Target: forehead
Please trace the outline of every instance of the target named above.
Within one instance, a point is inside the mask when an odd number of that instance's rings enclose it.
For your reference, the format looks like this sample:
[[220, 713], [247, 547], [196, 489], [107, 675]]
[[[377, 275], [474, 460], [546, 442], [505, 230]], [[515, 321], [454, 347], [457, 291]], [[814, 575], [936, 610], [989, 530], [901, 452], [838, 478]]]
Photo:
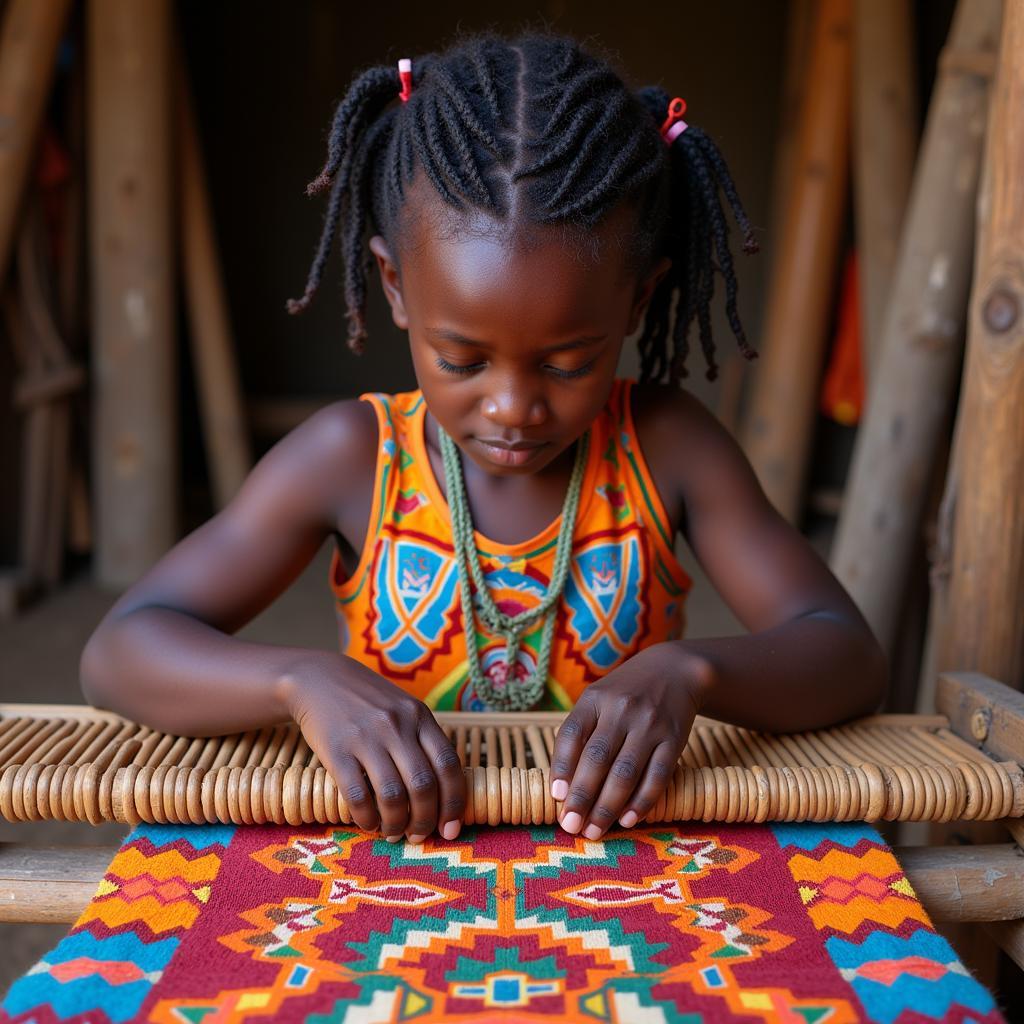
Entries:
[[619, 317], [623, 298], [631, 297], [635, 276], [628, 270], [630, 233], [635, 227], [634, 212], [622, 205], [596, 226], [585, 231], [570, 225], [541, 225], [500, 221], [481, 210], [453, 210], [420, 178], [404, 206], [401, 230], [396, 240], [403, 287], [410, 315], [424, 323], [457, 316], [481, 323], [514, 323], [551, 330], [571, 330], [585, 322], [597, 324], [611, 316]]

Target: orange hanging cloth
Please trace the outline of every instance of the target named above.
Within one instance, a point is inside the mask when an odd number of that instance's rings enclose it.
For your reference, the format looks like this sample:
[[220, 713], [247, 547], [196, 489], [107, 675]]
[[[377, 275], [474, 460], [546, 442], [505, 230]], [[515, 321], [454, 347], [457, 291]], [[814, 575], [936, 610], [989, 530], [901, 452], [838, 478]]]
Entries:
[[855, 425], [859, 420], [864, 406], [865, 388], [862, 341], [857, 250], [851, 248], [845, 263], [839, 305], [836, 334], [821, 393], [821, 412], [842, 425]]

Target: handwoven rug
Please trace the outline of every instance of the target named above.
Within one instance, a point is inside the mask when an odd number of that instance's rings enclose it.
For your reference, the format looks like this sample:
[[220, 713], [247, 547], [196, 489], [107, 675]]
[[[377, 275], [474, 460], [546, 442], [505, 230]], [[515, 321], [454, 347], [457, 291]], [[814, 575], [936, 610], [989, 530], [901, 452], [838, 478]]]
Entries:
[[86, 910], [60, 944], [11, 987], [0, 1009], [2, 1021], [157, 1022], [176, 1024], [267, 1021], [350, 1024], [561, 1021], [674, 1024], [727, 1021], [814, 1024], [1002, 1021], [989, 992], [970, 976], [946, 941], [936, 933], [895, 858], [874, 829], [862, 824], [743, 826], [685, 823], [614, 830], [595, 842], [553, 827], [470, 827], [452, 842], [436, 836], [417, 846], [335, 826], [139, 826], [127, 837]]

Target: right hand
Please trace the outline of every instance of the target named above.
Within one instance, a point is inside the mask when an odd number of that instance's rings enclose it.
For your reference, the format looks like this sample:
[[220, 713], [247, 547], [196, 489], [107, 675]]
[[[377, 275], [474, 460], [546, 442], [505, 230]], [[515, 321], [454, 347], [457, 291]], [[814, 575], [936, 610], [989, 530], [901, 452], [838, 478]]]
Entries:
[[465, 777], [459, 757], [427, 705], [353, 659], [331, 652], [316, 652], [291, 673], [292, 685], [288, 700], [290, 712], [309, 745], [335, 781], [356, 825], [366, 831], [380, 830], [389, 841], [398, 841], [405, 832], [411, 842], [421, 842], [438, 827], [446, 840], [457, 837], [466, 803]]

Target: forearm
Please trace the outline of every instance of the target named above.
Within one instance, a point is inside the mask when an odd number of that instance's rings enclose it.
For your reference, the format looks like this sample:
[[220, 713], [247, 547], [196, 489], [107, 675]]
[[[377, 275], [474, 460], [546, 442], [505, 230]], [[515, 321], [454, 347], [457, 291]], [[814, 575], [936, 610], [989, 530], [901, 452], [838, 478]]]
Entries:
[[701, 714], [751, 728], [772, 731], [794, 731], [822, 727], [875, 711], [888, 685], [885, 658], [870, 631], [856, 623], [822, 612], [794, 619], [772, 629], [744, 636], [676, 641], [688, 657], [680, 659], [681, 672], [692, 672], [696, 663]]
[[341, 657], [330, 652], [249, 643], [224, 633], [188, 615], [170, 609], [151, 607], [136, 610], [101, 626], [86, 645], [81, 658], [81, 685], [87, 700], [153, 728], [179, 735], [212, 736], [258, 728], [287, 720], [296, 674], [317, 658]]

